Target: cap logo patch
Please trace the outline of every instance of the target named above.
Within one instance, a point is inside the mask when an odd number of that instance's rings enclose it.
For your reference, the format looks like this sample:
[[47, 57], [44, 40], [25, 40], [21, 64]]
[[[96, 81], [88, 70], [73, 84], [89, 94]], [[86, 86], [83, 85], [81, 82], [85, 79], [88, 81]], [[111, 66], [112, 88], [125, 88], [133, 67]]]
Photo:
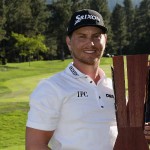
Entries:
[[94, 15], [86, 14], [84, 15], [77, 15], [76, 18], [74, 25], [75, 25], [83, 20], [92, 19], [90, 20], [95, 20], [99, 22], [100, 22], [100, 18]]

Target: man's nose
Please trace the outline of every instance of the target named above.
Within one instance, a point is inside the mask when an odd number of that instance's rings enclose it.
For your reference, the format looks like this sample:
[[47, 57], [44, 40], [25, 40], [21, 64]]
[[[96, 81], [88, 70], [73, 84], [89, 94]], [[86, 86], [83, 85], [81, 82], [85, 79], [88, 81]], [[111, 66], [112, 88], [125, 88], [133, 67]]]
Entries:
[[93, 39], [92, 38], [88, 38], [87, 43], [89, 44], [87, 45], [94, 46], [95, 45]]

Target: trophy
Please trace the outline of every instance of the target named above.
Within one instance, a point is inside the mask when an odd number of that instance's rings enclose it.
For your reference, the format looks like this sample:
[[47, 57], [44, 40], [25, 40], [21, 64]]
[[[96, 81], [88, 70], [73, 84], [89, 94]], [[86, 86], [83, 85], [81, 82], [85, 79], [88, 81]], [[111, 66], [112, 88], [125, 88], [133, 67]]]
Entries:
[[149, 150], [149, 147], [144, 135], [144, 130], [145, 116], [144, 118], [145, 112], [145, 104], [147, 96], [147, 88], [148, 66], [148, 55], [144, 54], [142, 55], [138, 55], [118, 56], [114, 56], [113, 59], [113, 66], [112, 70], [113, 74], [113, 80], [115, 96], [116, 104], [116, 115], [118, 131], [118, 134], [113, 150]]

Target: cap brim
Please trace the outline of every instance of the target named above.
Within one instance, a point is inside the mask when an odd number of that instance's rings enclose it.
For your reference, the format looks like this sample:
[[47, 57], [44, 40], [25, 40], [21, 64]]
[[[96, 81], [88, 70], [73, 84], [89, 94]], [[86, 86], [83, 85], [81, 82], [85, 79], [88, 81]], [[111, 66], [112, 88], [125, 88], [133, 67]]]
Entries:
[[90, 24], [85, 24], [87, 25], [81, 25], [76, 27], [72, 30], [67, 33], [67, 35], [70, 35], [71, 34], [76, 30], [82, 27], [91, 26], [97, 27], [101, 29], [104, 33], [107, 33], [108, 29], [107, 28], [103, 26]]

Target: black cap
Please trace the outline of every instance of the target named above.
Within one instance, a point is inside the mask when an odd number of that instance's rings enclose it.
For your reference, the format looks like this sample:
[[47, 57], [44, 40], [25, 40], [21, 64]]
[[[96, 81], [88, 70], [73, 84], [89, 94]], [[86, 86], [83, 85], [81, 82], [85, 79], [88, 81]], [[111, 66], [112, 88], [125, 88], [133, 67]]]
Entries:
[[84, 9], [82, 10], [76, 11], [72, 16], [69, 23], [67, 30], [67, 34], [69, 35], [75, 30], [81, 27], [88, 26], [94, 26], [98, 27], [104, 31], [105, 34], [107, 32], [107, 28], [105, 27], [103, 19], [101, 15], [101, 14], [96, 11], [89, 9]]

